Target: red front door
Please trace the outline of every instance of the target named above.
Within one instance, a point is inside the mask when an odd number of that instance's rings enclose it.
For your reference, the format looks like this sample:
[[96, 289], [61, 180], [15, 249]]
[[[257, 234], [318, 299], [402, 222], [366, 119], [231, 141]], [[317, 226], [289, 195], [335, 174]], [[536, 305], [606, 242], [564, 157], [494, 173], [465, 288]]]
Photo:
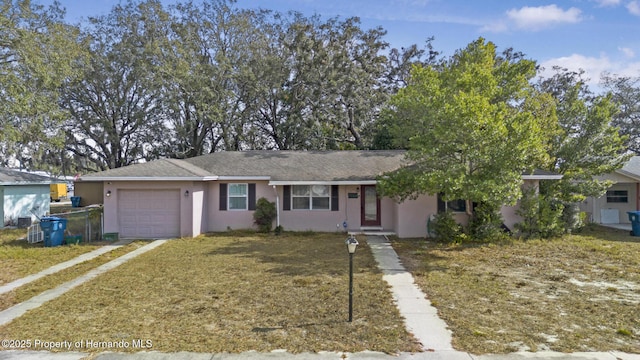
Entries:
[[380, 200], [377, 194], [375, 185], [361, 185], [361, 226], [381, 226], [380, 213]]

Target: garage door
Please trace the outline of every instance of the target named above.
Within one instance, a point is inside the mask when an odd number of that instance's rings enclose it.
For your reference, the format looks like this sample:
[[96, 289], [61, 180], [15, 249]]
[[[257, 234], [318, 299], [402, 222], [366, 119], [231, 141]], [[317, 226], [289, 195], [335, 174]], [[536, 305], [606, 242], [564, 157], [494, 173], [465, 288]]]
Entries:
[[125, 238], [165, 238], [178, 237], [180, 233], [180, 193], [178, 189], [170, 190], [118, 190], [118, 216], [120, 237]]

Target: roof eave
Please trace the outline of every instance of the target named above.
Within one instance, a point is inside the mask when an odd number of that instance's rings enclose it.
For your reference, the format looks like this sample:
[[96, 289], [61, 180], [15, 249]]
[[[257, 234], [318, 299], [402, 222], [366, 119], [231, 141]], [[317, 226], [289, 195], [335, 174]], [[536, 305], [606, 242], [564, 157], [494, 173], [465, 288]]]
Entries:
[[617, 169], [619, 170], [615, 170], [615, 172], [621, 175], [628, 177], [637, 181], [640, 181], [640, 177], [639, 175], [622, 169]]
[[218, 176], [207, 176], [203, 177], [187, 176], [183, 177], [177, 176], [178, 177], [164, 176], [165, 177], [143, 176], [132, 177], [126, 176], [93, 176], [89, 177], [81, 177], [77, 180], [84, 182], [92, 182], [115, 181], [211, 181], [218, 180]]
[[256, 181], [269, 181], [271, 178], [271, 176], [217, 176], [216, 180], [223, 181], [237, 181], [241, 180]]
[[373, 185], [377, 184], [377, 180], [336, 180], [316, 181], [294, 180], [277, 180], [275, 181], [270, 181], [269, 185], [281, 186], [282, 185]]
[[563, 175], [522, 175], [522, 179], [525, 180], [559, 180], [563, 178]]

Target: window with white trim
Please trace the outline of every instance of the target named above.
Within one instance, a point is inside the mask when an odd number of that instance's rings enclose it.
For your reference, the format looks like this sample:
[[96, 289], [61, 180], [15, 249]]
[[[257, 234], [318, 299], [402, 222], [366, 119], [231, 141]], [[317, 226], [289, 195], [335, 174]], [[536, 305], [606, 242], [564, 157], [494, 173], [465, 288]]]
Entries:
[[606, 199], [607, 203], [628, 203], [628, 191], [626, 190], [608, 190], [606, 193]]
[[248, 184], [244, 183], [228, 183], [228, 210], [248, 210]]
[[291, 195], [292, 209], [297, 210], [330, 210], [331, 194], [331, 187], [328, 185], [293, 185], [291, 191]]

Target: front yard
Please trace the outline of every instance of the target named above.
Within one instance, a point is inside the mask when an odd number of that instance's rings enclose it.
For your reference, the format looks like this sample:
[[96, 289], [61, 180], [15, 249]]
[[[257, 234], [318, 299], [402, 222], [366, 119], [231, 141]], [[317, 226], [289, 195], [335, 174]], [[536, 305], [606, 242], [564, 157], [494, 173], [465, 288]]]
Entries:
[[[354, 294], [354, 321], [348, 324], [348, 257], [343, 234], [286, 234], [275, 236], [255, 234], [231, 233], [171, 241], [26, 314], [0, 329], [0, 338], [57, 341], [131, 342], [135, 339], [142, 339], [148, 350], [160, 351], [229, 352], [286, 350], [294, 352], [341, 351], [352, 352], [370, 350], [390, 353], [420, 350], [414, 339], [407, 331], [363, 237], [355, 257]], [[99, 351], [140, 351], [140, 348], [115, 349], [98, 347], [94, 349], [75, 349]]]
[[396, 240], [393, 244], [405, 265], [412, 273], [453, 333], [453, 344], [456, 349], [478, 354], [549, 350], [568, 352], [620, 350], [625, 352], [640, 353], [640, 239], [629, 236], [629, 232], [593, 226], [579, 234], [548, 241], [517, 241], [496, 245], [444, 245], [418, 240]]
[[[283, 349], [296, 353], [325, 351], [350, 352], [369, 350], [391, 353], [419, 351], [420, 347], [407, 332], [363, 236], [355, 258], [354, 323], [348, 323], [348, 258], [343, 234], [287, 233], [279, 236], [237, 232], [171, 241], [112, 270], [0, 328], [0, 338], [82, 342], [86, 347], [71, 349], [82, 351], [240, 352], [254, 350], [262, 352]], [[476, 354], [550, 350], [566, 352], [615, 350], [640, 354], [640, 240], [623, 231], [593, 227], [579, 234], [553, 240], [512, 241], [508, 243], [487, 245], [442, 245], [422, 240], [393, 240], [393, 246], [452, 331], [454, 348]], [[76, 276], [142, 244], [135, 242], [111, 255], [70, 269], [68, 273], [54, 275], [0, 298], [0, 309], [27, 298], [70, 277]], [[1, 271], [15, 268], [15, 263], [2, 261]], [[60, 258], [68, 258], [76, 249], [63, 246], [67, 253]], [[144, 346], [116, 348], [117, 342]], [[86, 348], [87, 341], [104, 345]]]
[[42, 243], [30, 244], [25, 240], [20, 240], [26, 238], [27, 230], [23, 229], [2, 229], [0, 233], [0, 286], [28, 275], [34, 274], [51, 266], [74, 258], [82, 254], [96, 249], [103, 244], [93, 243], [76, 246], [65, 246], [44, 248]]

